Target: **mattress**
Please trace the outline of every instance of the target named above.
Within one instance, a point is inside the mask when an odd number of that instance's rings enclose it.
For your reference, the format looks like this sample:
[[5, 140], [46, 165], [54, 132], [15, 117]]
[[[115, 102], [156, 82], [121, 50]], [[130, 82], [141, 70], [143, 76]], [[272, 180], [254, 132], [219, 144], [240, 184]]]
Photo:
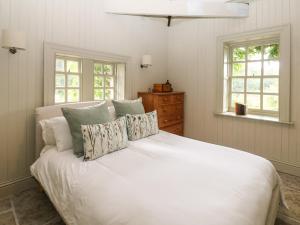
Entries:
[[36, 162], [31, 167], [32, 175], [39, 181], [62, 216], [67, 224], [82, 225], [176, 225], [197, 225], [201, 224], [210, 225], [266, 225], [268, 219], [273, 190], [277, 188], [279, 181], [276, 171], [271, 163], [265, 159], [251, 154], [233, 149], [201, 142], [160, 131], [159, 134], [130, 143], [128, 148], [105, 156], [93, 161], [85, 162], [73, 155], [72, 150], [58, 153], [55, 147], [47, 147]]

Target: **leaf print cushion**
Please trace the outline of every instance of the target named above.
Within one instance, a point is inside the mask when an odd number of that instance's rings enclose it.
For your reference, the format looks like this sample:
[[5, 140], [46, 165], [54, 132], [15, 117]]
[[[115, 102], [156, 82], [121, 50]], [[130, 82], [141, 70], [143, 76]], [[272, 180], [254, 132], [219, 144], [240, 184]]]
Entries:
[[157, 113], [158, 112], [154, 111], [149, 113], [143, 114], [133, 115], [127, 114], [126, 116], [128, 137], [130, 141], [134, 141], [143, 138], [159, 133], [158, 122], [157, 117]]
[[84, 161], [94, 160], [105, 155], [124, 148], [128, 147], [128, 138], [126, 128], [126, 120], [124, 116], [114, 121], [103, 124], [85, 125], [81, 125], [81, 129], [83, 137], [84, 143]]

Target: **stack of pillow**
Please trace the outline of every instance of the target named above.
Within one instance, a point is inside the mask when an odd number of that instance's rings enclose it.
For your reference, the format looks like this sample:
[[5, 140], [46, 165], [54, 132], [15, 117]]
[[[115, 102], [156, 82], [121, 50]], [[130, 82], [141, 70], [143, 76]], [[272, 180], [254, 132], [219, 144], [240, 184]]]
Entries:
[[136, 100], [114, 101], [113, 102], [116, 114], [116, 119], [110, 112], [106, 103], [105, 102], [94, 106], [76, 109], [70, 108], [62, 108], [63, 116], [52, 118], [48, 120], [44, 120], [40, 122], [43, 130], [43, 138], [46, 145], [56, 145], [58, 151], [63, 151], [73, 149], [75, 155], [79, 157], [83, 156], [84, 161], [93, 160], [112, 152], [126, 148], [128, 145], [128, 141], [133, 141], [152, 135], [157, 134], [159, 131], [156, 111], [148, 113], [145, 112], [141, 99]]

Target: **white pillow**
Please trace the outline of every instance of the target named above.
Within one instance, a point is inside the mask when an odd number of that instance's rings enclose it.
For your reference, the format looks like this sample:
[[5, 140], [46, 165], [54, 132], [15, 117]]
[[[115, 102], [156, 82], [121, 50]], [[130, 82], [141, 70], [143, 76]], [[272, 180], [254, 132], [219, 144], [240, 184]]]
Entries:
[[54, 135], [56, 142], [57, 149], [59, 152], [71, 149], [73, 148], [71, 132], [67, 121], [65, 118], [66, 117], [55, 117], [50, 120], [50, 125], [54, 133]]
[[54, 146], [56, 145], [56, 142], [53, 130], [51, 126], [50, 125], [50, 120], [43, 120], [39, 122], [41, 126], [42, 130], [42, 137], [45, 144], [45, 145], [49, 145]]

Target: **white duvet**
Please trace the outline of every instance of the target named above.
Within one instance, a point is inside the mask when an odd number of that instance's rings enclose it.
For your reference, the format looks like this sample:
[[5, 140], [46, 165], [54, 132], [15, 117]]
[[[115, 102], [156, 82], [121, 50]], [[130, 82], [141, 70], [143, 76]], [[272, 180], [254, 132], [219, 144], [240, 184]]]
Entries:
[[85, 225], [265, 225], [272, 194], [272, 190], [276, 187], [278, 180], [276, 172], [271, 163], [264, 159], [254, 155], [224, 147], [205, 143], [177, 136], [161, 131], [160, 134], [134, 142], [130, 142], [128, 148], [105, 156], [97, 160], [83, 163], [82, 158], [76, 158], [71, 151], [57, 152], [54, 147], [46, 151], [31, 167], [32, 173], [44, 188], [60, 213], [68, 224]]

